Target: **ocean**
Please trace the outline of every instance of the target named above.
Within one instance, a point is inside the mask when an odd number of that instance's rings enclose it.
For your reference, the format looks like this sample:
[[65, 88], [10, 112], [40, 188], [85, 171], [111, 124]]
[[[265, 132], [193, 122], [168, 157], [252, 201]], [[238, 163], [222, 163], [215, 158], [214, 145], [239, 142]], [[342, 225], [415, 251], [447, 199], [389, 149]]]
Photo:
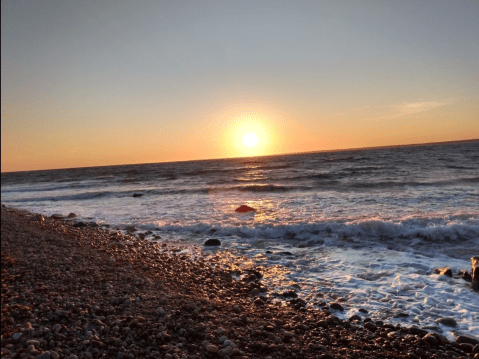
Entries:
[[[222, 250], [246, 258], [248, 264], [277, 274], [264, 277], [270, 298], [282, 300], [281, 293], [291, 291], [313, 303], [338, 301], [346, 310], [334, 314], [344, 319], [356, 314], [374, 319], [422, 327], [442, 333], [450, 338], [458, 334], [479, 335], [479, 294], [472, 291], [469, 283], [456, 275], [460, 269], [470, 270], [470, 256], [479, 255], [479, 141], [466, 142], [227, 159], [7, 173], [1, 174], [1, 198], [4, 205], [47, 215], [77, 213], [76, 221], [95, 222], [112, 230], [122, 231], [133, 225], [150, 240], [199, 245], [206, 255]], [[435, 274], [434, 269], [447, 266], [452, 269], [453, 277]], [[211, 237], [222, 242], [219, 248], [201, 247]], [[458, 326], [452, 327], [437, 323], [439, 318], [454, 318]], [[239, 213], [234, 210], [243, 204], [253, 207], [255, 212]]]

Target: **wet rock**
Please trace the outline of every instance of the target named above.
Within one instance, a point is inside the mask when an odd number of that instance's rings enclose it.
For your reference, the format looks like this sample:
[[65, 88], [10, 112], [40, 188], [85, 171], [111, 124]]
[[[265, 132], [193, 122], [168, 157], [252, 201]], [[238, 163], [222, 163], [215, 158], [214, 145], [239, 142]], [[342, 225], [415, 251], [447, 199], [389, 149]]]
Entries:
[[459, 346], [459, 348], [463, 351], [467, 353], [472, 353], [474, 348], [474, 345], [469, 343], [460, 343]]
[[441, 318], [437, 320], [436, 319], [436, 323], [446, 325], [444, 326], [455, 327], [457, 326], [457, 323], [455, 319], [454, 318], [450, 318], [446, 317], [447, 318]]
[[128, 232], [133, 232], [137, 231], [137, 227], [135, 226], [128, 226], [124, 229]]
[[473, 290], [478, 291], [479, 291], [479, 256], [475, 257], [471, 257], [471, 286]]
[[75, 218], [78, 216], [74, 213], [72, 212], [68, 214], [67, 218]]
[[429, 344], [433, 346], [437, 346], [438, 344], [438, 340], [434, 335], [433, 333], [429, 333], [422, 338], [422, 339]]
[[438, 268], [434, 270], [434, 273], [447, 276], [452, 277], [452, 270], [448, 267], [444, 267], [442, 268]]
[[330, 306], [330, 308], [335, 310], [344, 311], [344, 310], [343, 306], [338, 303], [331, 303]]
[[373, 323], [371, 322], [368, 322], [364, 323], [364, 328], [365, 328], [370, 331], [375, 331], [377, 330], [377, 326]]
[[365, 314], [368, 314], [368, 311], [366, 309], [362, 308], [361, 307], [358, 311]]
[[140, 193], [134, 193], [132, 196], [132, 197], [137, 198], [141, 197], [144, 195]]
[[358, 315], [354, 315], [350, 317], [349, 320], [350, 321], [361, 321], [361, 317]]
[[61, 214], [55, 213], [57, 214], [52, 214], [51, 217], [53, 219], [64, 219], [65, 217]]
[[464, 280], [470, 282], [472, 282], [472, 278], [471, 276], [467, 270], [459, 270], [458, 272], [458, 276]]
[[208, 239], [204, 244], [204, 246], [220, 246], [221, 244], [220, 240], [216, 239]]
[[243, 205], [235, 209], [235, 212], [250, 212], [255, 211], [257, 210], [253, 208], [246, 205]]
[[296, 292], [293, 290], [288, 290], [290, 291], [286, 291], [281, 294], [283, 297], [288, 298], [296, 298], [298, 296]]
[[87, 224], [83, 222], [79, 221], [81, 222], [75, 222], [77, 223], [73, 224], [73, 227], [82, 228], [87, 227]]
[[456, 337], [456, 341], [458, 344], [465, 343], [469, 343], [474, 345], [479, 344], [479, 340], [478, 339], [471, 336], [461, 335], [460, 335]]
[[12, 336], [12, 340], [15, 342], [17, 342], [22, 337], [22, 333], [18, 332], [16, 334], [15, 332]]

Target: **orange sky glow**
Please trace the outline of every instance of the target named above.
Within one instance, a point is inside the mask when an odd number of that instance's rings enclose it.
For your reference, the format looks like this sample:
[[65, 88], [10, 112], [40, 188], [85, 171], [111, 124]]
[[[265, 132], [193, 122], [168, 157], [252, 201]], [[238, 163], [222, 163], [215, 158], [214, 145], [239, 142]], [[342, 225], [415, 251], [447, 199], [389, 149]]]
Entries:
[[[475, 2], [461, 1], [461, 6], [448, 2], [426, 1], [420, 4], [377, 2], [382, 6], [368, 7], [349, 1], [285, 2], [274, 6], [261, 2], [207, 2], [187, 9], [179, 3], [162, 3], [137, 6], [125, 1], [116, 2], [117, 12], [106, 1], [82, 7], [73, 2], [59, 8], [49, 3], [2, 2], [2, 51], [1, 172], [253, 156], [461, 140], [479, 138], [479, 31], [476, 24], [479, 8]], [[256, 145], [245, 145], [244, 136], [249, 133], [258, 136]]]

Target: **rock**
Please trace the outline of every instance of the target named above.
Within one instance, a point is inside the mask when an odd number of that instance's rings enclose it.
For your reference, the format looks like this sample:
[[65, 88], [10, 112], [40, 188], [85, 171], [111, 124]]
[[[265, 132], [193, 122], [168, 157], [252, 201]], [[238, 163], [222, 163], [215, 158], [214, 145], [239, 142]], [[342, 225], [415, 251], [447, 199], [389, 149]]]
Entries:
[[20, 340], [21, 336], [22, 338], [22, 333], [18, 332], [16, 334], [15, 332], [12, 336], [12, 340], [15, 342], [19, 340]]
[[65, 217], [61, 214], [55, 213], [57, 214], [52, 214], [51, 217], [53, 219], [64, 219]]
[[344, 311], [344, 308], [338, 303], [331, 303], [330, 306], [331, 309], [337, 310]]
[[282, 293], [282, 296], [286, 298], [290, 297], [291, 298], [296, 298], [298, 296], [294, 290], [288, 290], [290, 291], [286, 291]]
[[476, 344], [473, 349], [473, 353], [479, 353], [479, 344]]
[[422, 339], [426, 342], [433, 346], [437, 346], [438, 345], [438, 341], [436, 337], [435, 337], [433, 333], [427, 333]]
[[471, 276], [467, 270], [459, 270], [458, 273], [459, 277], [466, 281], [470, 282], [472, 281], [472, 277]]
[[473, 337], [464, 335], [460, 335], [456, 337], [456, 341], [458, 344], [465, 343], [469, 343], [474, 345], [479, 344], [479, 340]]
[[356, 321], [361, 321], [361, 317], [358, 315], [354, 315], [350, 317], [349, 320], [349, 321], [353, 321], [358, 320]]
[[474, 348], [474, 345], [469, 343], [460, 343], [459, 346], [460, 349], [467, 353], [472, 353]]
[[447, 276], [452, 277], [452, 270], [448, 267], [444, 267], [442, 268], [438, 268], [434, 270], [434, 273]]
[[113, 246], [119, 249], [126, 249], [126, 247], [123, 243], [116, 241], [112, 241], [109, 243], [112, 247]]
[[220, 246], [221, 244], [220, 240], [216, 239], [208, 239], [204, 244], [204, 246]]
[[137, 198], [141, 197], [144, 195], [140, 193], [134, 193], [132, 196], [132, 197]]
[[39, 214], [32, 217], [32, 219], [33, 221], [44, 222], [45, 220], [43, 216], [44, 215]]
[[43, 353], [36, 356], [35, 355], [35, 359], [50, 359], [51, 357], [50, 352], [48, 351], [44, 352]]
[[447, 318], [441, 318], [437, 320], [436, 319], [436, 323], [446, 325], [444, 326], [455, 327], [457, 326], [457, 323], [455, 319], [454, 318], [450, 318], [446, 317]]
[[358, 311], [365, 314], [368, 314], [368, 311], [366, 309], [362, 308], [361, 307]]
[[479, 256], [477, 256], [471, 258], [471, 286], [473, 290], [478, 291], [479, 291]]
[[74, 224], [73, 223], [73, 227], [84, 228], [82, 227], [87, 227], [87, 224], [83, 222], [78, 222]]
[[128, 226], [124, 229], [128, 232], [133, 232], [137, 231], [137, 227], [133, 226]]
[[[68, 218], [75, 218], [78, 216], [76, 214], [72, 212], [73, 213], [69, 213], [67, 217]], [[49, 353], [52, 354], [52, 353], [53, 352]]]
[[246, 205], [243, 205], [241, 206], [236, 209], [235, 208], [235, 212], [248, 212], [255, 211], [257, 210], [253, 208]]
[[260, 298], [256, 298], [253, 302], [253, 304], [261, 306], [262, 305], [264, 305], [264, 301]]
[[215, 354], [218, 353], [219, 350], [217, 346], [209, 344], [209, 345], [206, 346], [206, 348], [207, 352]]
[[54, 351], [50, 351], [50, 355], [51, 359], [59, 359], [59, 355], [58, 353]]
[[370, 331], [375, 331], [377, 330], [377, 326], [373, 323], [371, 322], [368, 322], [364, 323], [364, 328], [365, 328]]

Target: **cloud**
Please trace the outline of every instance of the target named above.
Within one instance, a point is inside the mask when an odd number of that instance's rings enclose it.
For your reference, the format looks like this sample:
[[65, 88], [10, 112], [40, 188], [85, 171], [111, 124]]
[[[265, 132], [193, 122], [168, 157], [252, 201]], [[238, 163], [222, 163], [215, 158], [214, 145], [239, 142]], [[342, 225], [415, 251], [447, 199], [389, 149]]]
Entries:
[[413, 115], [418, 113], [430, 111], [436, 108], [448, 105], [451, 103], [449, 102], [427, 101], [420, 101], [418, 102], [411, 102], [403, 104], [399, 106], [399, 112], [395, 116], [409, 115]]

